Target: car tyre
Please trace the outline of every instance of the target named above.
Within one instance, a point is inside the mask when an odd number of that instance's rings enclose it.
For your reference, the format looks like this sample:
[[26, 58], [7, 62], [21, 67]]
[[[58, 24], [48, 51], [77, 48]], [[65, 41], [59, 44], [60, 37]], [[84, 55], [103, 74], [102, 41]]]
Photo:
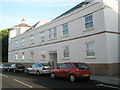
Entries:
[[26, 69], [26, 73], [29, 75], [30, 74], [28, 69], [27, 71]]
[[14, 72], [16, 72], [15, 68], [13, 71]]
[[37, 76], [40, 76], [40, 72], [38, 71], [36, 72]]
[[69, 77], [70, 82], [75, 82], [76, 80], [76, 78], [74, 74], [71, 74]]
[[57, 78], [56, 77], [55, 73], [51, 73], [51, 78], [53, 79]]

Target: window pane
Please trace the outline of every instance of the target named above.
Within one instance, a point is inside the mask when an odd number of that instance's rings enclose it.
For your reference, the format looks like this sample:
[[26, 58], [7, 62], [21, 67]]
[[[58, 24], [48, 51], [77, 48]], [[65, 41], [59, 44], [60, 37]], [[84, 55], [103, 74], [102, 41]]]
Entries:
[[93, 26], [93, 19], [91, 14], [90, 16], [86, 16], [85, 19], [85, 28], [92, 28]]
[[42, 50], [41, 53], [41, 58], [44, 59], [45, 57], [45, 50]]
[[94, 46], [94, 42], [90, 42], [86, 44], [86, 45], [87, 51], [86, 49], [87, 56], [95, 56]]
[[63, 35], [68, 35], [68, 24], [64, 24], [66, 25], [63, 25]]
[[64, 51], [64, 57], [69, 57], [69, 48], [68, 47], [64, 47], [63, 53]]

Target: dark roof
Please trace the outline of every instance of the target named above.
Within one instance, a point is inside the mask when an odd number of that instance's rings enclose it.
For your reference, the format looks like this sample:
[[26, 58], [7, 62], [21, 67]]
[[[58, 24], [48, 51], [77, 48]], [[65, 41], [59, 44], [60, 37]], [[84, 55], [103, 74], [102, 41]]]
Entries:
[[31, 26], [35, 28], [38, 24], [40, 21], [38, 21], [35, 25]]
[[82, 7], [82, 6], [87, 4], [91, 2], [81, 2], [81, 3], [72, 8], [59, 16], [54, 19], [52, 20], [54, 20], [63, 16], [72, 12], [77, 9]]
[[32, 27], [26, 24], [22, 23], [13, 27]]

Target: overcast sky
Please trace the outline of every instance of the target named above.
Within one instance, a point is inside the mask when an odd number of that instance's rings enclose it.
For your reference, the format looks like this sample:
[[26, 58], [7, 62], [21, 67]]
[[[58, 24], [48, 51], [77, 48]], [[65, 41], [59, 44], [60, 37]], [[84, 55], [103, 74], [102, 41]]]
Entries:
[[84, 0], [0, 0], [0, 30], [6, 29], [21, 23], [21, 20], [24, 18], [26, 21], [28, 25], [33, 25], [40, 20], [47, 20], [49, 21], [53, 19], [70, 9], [76, 5], [83, 1]]

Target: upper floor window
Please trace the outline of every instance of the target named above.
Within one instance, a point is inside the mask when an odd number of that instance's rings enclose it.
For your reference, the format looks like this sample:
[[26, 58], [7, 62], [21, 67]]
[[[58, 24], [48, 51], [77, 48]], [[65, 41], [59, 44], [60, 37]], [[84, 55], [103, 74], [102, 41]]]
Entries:
[[55, 33], [53, 34], [55, 39], [57, 36], [57, 29], [55, 28], [53, 28], [54, 32]]
[[86, 52], [87, 56], [95, 56], [95, 48], [94, 41], [86, 43]]
[[50, 29], [49, 32], [49, 39], [52, 39], [52, 29]]
[[85, 28], [88, 29], [94, 28], [93, 27], [93, 16], [91, 15], [89, 15], [85, 17]]
[[34, 37], [35, 36], [31, 35], [31, 44], [34, 44]]
[[22, 39], [22, 46], [24, 46], [24, 39]]
[[40, 35], [41, 42], [45, 42], [45, 32], [41, 32]]
[[64, 49], [63, 50], [64, 58], [69, 57], [69, 48], [70, 47], [66, 46], [62, 48]]
[[18, 45], [18, 41], [15, 41], [15, 46], [17, 49]]
[[66, 35], [68, 35], [68, 24], [64, 24], [63, 27], [63, 36]]

